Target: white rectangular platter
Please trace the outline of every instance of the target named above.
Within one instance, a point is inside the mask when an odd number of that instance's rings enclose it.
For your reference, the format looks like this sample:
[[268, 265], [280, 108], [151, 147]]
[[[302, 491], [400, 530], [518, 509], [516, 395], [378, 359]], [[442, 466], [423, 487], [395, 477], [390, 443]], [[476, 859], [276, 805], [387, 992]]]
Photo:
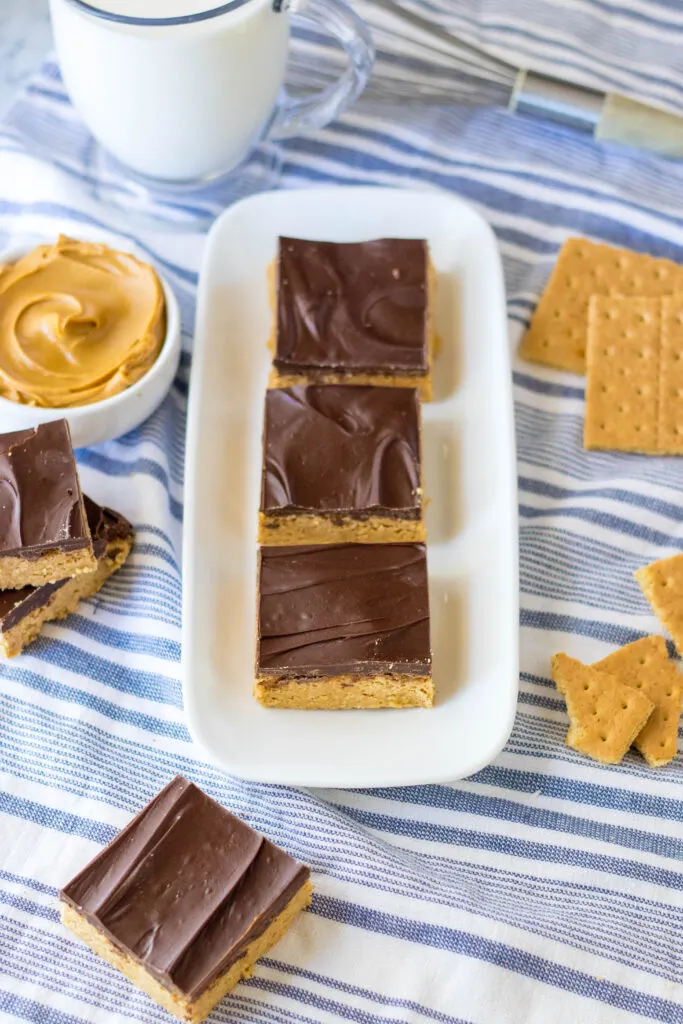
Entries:
[[[518, 683], [517, 493], [510, 370], [502, 273], [495, 237], [478, 213], [462, 200], [442, 193], [374, 188], [325, 187], [260, 194], [233, 206], [218, 219], [208, 237], [200, 283], [188, 416], [184, 535], [183, 682], [186, 716], [194, 740], [226, 771], [250, 780], [310, 787], [381, 787], [454, 780], [473, 773], [493, 759], [507, 741], [513, 723]], [[438, 277], [436, 325], [442, 342], [434, 366], [435, 401], [422, 409], [432, 640], [437, 698], [434, 709], [330, 711], [264, 710], [253, 698], [257, 551], [256, 530], [260, 490], [262, 411], [270, 357], [266, 345], [271, 323], [266, 270], [275, 255], [278, 235], [336, 241], [357, 241], [389, 236], [427, 238]]]

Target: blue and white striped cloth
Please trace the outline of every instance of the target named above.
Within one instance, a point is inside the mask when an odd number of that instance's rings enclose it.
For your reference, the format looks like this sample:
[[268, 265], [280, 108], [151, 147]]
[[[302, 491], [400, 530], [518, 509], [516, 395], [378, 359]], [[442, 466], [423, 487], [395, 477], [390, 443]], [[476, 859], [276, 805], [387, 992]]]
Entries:
[[[198, 234], [134, 231], [140, 247], [167, 275], [182, 301], [184, 354], [178, 379], [162, 408], [135, 433], [79, 455], [84, 490], [132, 518], [139, 538], [131, 560], [100, 594], [62, 624], [49, 626], [25, 656], [0, 666], [0, 1018], [62, 1024], [167, 1021], [166, 1014], [62, 930], [55, 910], [57, 889], [178, 771], [312, 866], [317, 889], [310, 912], [215, 1012], [211, 1020], [260, 1024], [619, 1024], [642, 1019], [683, 1023], [683, 760], [654, 771], [633, 753], [619, 767], [601, 767], [565, 748], [566, 712], [549, 678], [549, 655], [563, 649], [588, 661], [658, 628], [631, 575], [636, 566], [683, 549], [683, 461], [585, 452], [582, 447], [583, 380], [517, 362], [514, 369], [519, 465], [522, 674], [517, 719], [509, 744], [496, 761], [473, 778], [450, 785], [363, 791], [301, 791], [243, 783], [210, 767], [191, 744], [184, 721], [179, 681], [183, 438], [195, 291], [202, 239]], [[283, 187], [323, 182], [409, 184], [452, 190], [472, 201], [495, 228], [505, 258], [512, 342], [516, 344], [564, 238], [575, 233], [683, 261], [683, 166], [625, 150], [604, 149], [570, 133], [487, 110], [409, 110], [398, 125], [360, 107], [324, 132], [284, 144]], [[683, 112], [683, 12], [677, 0], [425, 0], [418, 8], [466, 36], [546, 70], [642, 96]], [[13, 110], [0, 134], [0, 242], [94, 226], [113, 243], [131, 240], [120, 215], [92, 199], [91, 142], [69, 105], [54, 65], [49, 62]]]

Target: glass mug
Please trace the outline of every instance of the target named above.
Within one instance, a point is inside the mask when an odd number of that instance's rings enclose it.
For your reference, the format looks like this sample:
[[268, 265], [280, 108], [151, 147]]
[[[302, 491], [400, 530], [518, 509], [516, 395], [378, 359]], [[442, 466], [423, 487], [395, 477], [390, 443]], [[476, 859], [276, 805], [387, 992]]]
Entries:
[[[372, 41], [364, 22], [341, 0], [298, 0], [287, 10], [281, 0], [233, 0], [209, 8], [205, 0], [95, 0], [50, 0], [51, 16], [62, 75], [72, 103], [100, 145], [143, 182], [196, 187], [237, 168], [263, 138], [283, 138], [326, 125], [353, 104], [371, 74], [373, 59]], [[349, 63], [337, 81], [313, 95], [295, 99], [284, 90], [291, 19], [296, 17], [309, 30], [334, 36], [346, 52]]]

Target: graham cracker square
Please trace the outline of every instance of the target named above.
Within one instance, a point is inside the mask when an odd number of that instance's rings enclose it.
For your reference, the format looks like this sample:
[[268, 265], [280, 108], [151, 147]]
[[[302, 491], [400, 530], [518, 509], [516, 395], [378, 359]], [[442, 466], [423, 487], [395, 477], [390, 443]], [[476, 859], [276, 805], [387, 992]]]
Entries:
[[659, 297], [683, 290], [683, 267], [671, 261], [591, 242], [583, 238], [569, 238], [562, 247], [554, 268], [520, 348], [520, 354], [524, 359], [580, 374], [585, 373], [586, 365], [588, 304], [591, 295]]
[[659, 366], [661, 323], [661, 299], [639, 297], [619, 298], [596, 295], [590, 298], [588, 314], [588, 333], [586, 407], [584, 433], [584, 444], [587, 449], [613, 449], [638, 452], [656, 452], [658, 448]]
[[678, 726], [681, 708], [681, 675], [669, 657], [665, 640], [660, 636], [648, 636], [625, 646], [591, 666], [595, 670], [608, 673], [631, 688], [641, 691], [652, 700], [655, 706], [650, 717], [635, 739], [634, 744], [651, 766], [658, 767], [670, 762], [676, 755], [677, 748]]
[[662, 454], [683, 454], [683, 296], [677, 295], [662, 298], [661, 303], [662, 307], [661, 320], [659, 407], [658, 425], [658, 448]]
[[642, 691], [623, 684], [614, 676], [559, 653], [552, 658], [552, 677], [559, 691], [564, 695], [571, 724], [566, 739], [567, 745], [602, 763], [614, 764], [620, 761], [644, 726], [654, 709], [654, 703]]
[[679, 654], [683, 657], [683, 553], [671, 557], [659, 560], [637, 570], [634, 575], [656, 615], [671, 637]]

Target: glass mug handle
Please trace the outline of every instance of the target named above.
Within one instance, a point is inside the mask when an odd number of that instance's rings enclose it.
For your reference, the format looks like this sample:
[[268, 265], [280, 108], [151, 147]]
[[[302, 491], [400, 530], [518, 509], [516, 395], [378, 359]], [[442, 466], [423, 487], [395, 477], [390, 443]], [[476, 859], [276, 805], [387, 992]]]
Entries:
[[305, 26], [333, 36], [342, 45], [348, 60], [348, 66], [337, 81], [310, 96], [295, 99], [283, 88], [276, 111], [267, 133], [268, 137], [281, 139], [326, 126], [349, 108], [364, 89], [371, 75], [374, 59], [374, 47], [368, 27], [343, 0], [295, 0], [290, 4], [274, 0], [274, 8], [285, 11]]

